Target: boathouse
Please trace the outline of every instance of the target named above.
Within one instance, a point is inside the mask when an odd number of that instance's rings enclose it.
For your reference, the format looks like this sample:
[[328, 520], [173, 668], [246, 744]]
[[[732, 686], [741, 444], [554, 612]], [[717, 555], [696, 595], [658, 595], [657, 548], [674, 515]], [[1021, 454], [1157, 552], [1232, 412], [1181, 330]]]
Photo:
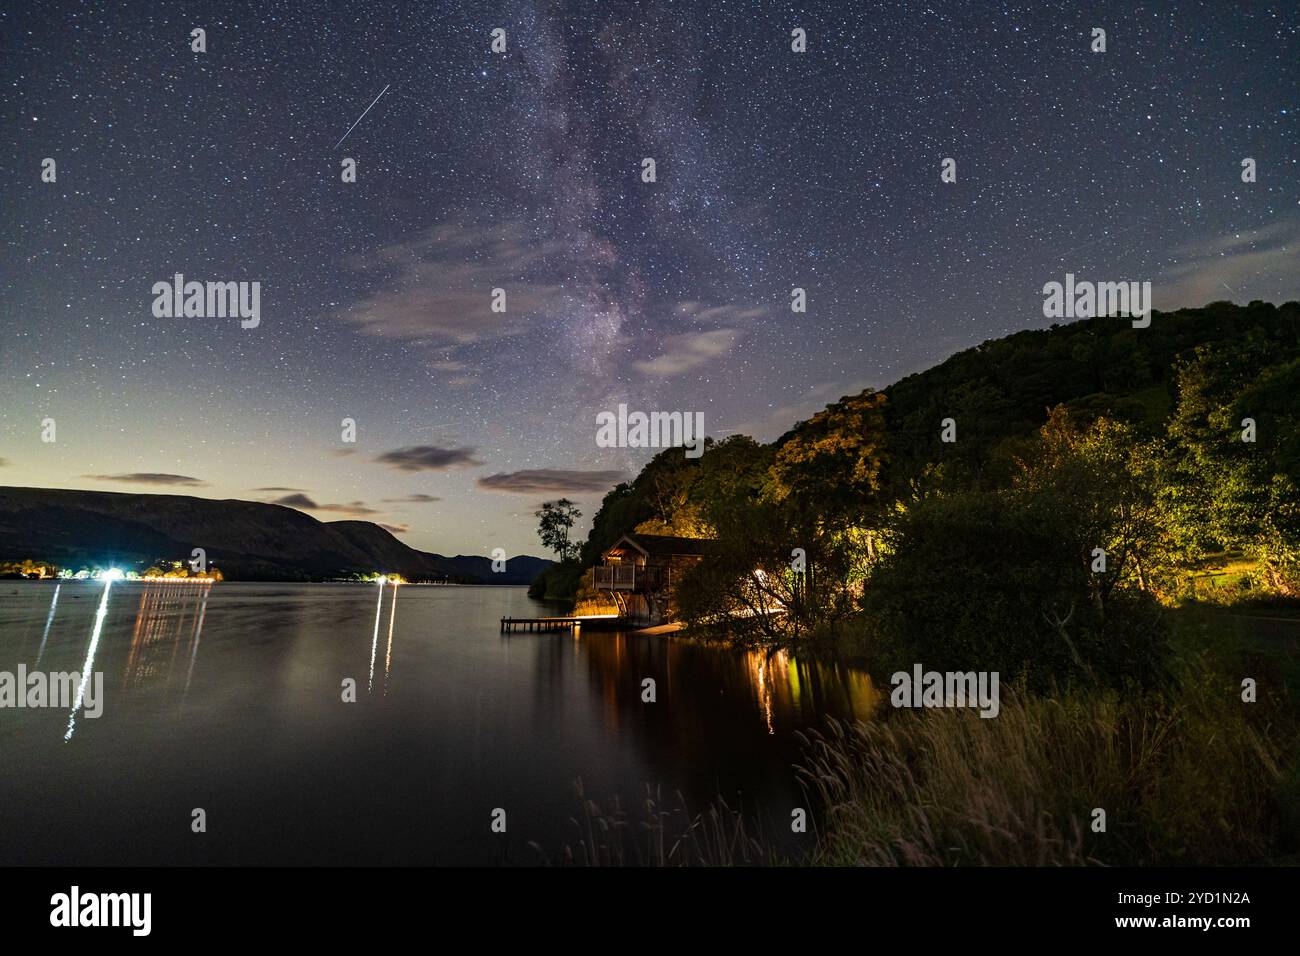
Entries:
[[703, 559], [709, 539], [635, 533], [624, 535], [602, 553], [600, 563], [594, 568], [593, 577], [595, 589], [609, 593], [622, 614], [630, 618], [655, 623], [665, 623], [670, 616], [672, 592], [676, 580], [685, 569]]

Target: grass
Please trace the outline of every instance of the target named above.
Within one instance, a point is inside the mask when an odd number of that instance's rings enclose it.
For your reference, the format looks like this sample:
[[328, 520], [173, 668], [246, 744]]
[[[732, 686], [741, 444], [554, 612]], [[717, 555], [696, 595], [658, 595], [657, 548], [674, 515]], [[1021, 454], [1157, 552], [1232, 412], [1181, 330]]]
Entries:
[[[887, 712], [873, 722], [832, 723], [825, 732], [805, 735], [806, 761], [799, 771], [805, 786], [825, 809], [814, 863], [836, 865], [1226, 865], [1291, 861], [1300, 847], [1300, 737], [1288, 703], [1296, 685], [1296, 657], [1262, 647], [1247, 624], [1206, 621], [1205, 613], [1175, 613], [1176, 681], [1174, 688], [1120, 692], [1084, 688], [1044, 697], [1004, 689], [1000, 717], [988, 721], [965, 709]], [[1257, 679], [1259, 701], [1242, 702], [1241, 677]], [[1105, 832], [1092, 829], [1096, 808], [1105, 810]]]
[[625, 810], [616, 796], [607, 810], [586, 795], [581, 779], [574, 784], [581, 806], [580, 815], [569, 819], [577, 835], [553, 857], [535, 842], [528, 843], [546, 865], [605, 867], [639, 866], [668, 867], [760, 865], [773, 862], [760, 841], [750, 833], [743, 814], [730, 808], [720, 796], [702, 812], [692, 814], [680, 792], [674, 794], [670, 803], [664, 803], [660, 789], [648, 787], [636, 806], [635, 815]]
[[1300, 599], [1279, 594], [1269, 583], [1267, 572], [1260, 563], [1239, 552], [1221, 552], [1205, 556], [1188, 569], [1173, 585], [1175, 603], [1198, 603], [1234, 607], [1267, 606], [1277, 608], [1288, 608], [1300, 616]]

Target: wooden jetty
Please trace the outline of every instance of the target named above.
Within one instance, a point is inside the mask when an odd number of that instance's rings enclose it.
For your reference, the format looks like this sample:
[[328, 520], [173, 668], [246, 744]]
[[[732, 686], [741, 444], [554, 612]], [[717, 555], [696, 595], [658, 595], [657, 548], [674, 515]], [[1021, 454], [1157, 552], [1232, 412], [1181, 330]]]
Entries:
[[586, 625], [590, 627], [615, 628], [623, 626], [626, 621], [621, 617], [595, 616], [591, 617], [565, 617], [521, 618], [501, 617], [501, 633], [517, 631], [543, 631], [572, 630], [575, 626]]

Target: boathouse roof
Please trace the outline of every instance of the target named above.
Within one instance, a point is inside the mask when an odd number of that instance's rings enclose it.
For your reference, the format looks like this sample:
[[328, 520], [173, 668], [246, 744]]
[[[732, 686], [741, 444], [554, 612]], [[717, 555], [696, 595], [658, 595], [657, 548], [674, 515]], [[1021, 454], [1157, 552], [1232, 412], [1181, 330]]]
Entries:
[[647, 556], [704, 555], [707, 546], [711, 543], [709, 539], [635, 533], [624, 535], [602, 553], [606, 556], [613, 554], [626, 554], [635, 550]]

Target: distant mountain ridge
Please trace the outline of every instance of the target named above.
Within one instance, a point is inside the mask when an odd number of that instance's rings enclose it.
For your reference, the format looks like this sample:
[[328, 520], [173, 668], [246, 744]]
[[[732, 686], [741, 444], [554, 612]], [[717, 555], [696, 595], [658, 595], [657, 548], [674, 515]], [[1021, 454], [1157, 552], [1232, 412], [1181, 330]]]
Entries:
[[525, 555], [507, 559], [505, 572], [493, 574], [489, 557], [463, 556], [446, 557], [413, 549], [373, 522], [350, 520], [323, 522], [294, 509], [278, 505], [234, 499], [209, 499], [183, 495], [141, 494], [0, 486], [0, 560], [40, 559], [69, 564], [114, 562], [126, 565], [143, 561], [189, 559], [193, 548], [200, 547], [229, 580], [306, 580], [377, 571], [400, 574], [408, 580], [449, 579], [458, 583], [526, 584], [553, 562]]

